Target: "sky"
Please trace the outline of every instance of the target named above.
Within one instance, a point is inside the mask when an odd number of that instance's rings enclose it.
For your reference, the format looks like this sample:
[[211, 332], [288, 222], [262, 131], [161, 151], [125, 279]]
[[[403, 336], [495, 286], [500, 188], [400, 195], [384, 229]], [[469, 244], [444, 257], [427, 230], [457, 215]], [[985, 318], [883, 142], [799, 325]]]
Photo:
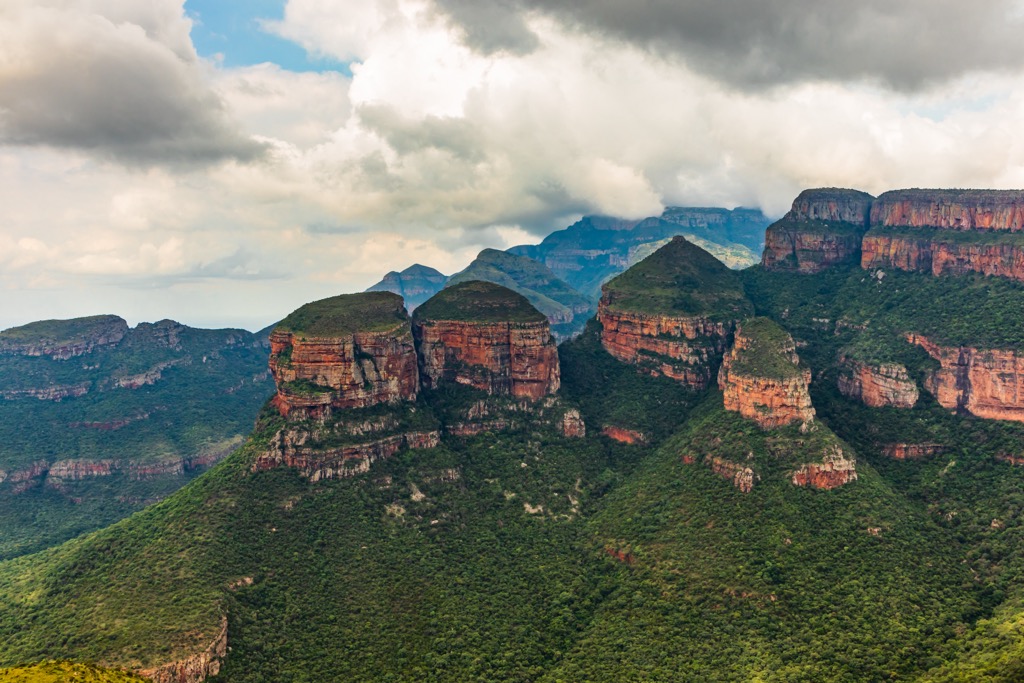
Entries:
[[591, 212], [635, 218], [658, 214], [668, 205], [755, 207], [780, 217], [803, 187], [839, 186], [876, 193], [903, 187], [1024, 188], [1024, 7], [1021, 0], [773, 0], [186, 0], [3, 0], [0, 4], [0, 329], [36, 320], [113, 313], [135, 322], [171, 318], [195, 326], [263, 328], [309, 300], [367, 288], [388, 272], [420, 262], [451, 274], [466, 266], [481, 249], [533, 242]]

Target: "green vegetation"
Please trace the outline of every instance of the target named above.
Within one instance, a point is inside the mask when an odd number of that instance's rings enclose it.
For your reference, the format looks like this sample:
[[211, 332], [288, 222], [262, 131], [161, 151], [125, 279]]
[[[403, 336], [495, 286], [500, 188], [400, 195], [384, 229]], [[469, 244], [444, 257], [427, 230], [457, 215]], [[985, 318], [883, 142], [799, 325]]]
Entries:
[[64, 661], [49, 661], [29, 666], [0, 669], [0, 683], [145, 683], [146, 679], [124, 671], [105, 669], [89, 665]]
[[547, 318], [540, 312], [523, 296], [505, 287], [489, 282], [474, 280], [447, 287], [416, 309], [413, 317], [417, 320], [452, 321], [487, 323], [507, 322], [526, 323], [542, 322]]
[[491, 249], [485, 249], [466, 269], [451, 277], [448, 286], [475, 280], [491, 282], [505, 287], [525, 296], [537, 309], [552, 321], [552, 330], [564, 336], [569, 336], [581, 329], [586, 320], [591, 315], [593, 306], [589, 300], [566, 283], [555, 276], [546, 266], [529, 258]]
[[782, 327], [767, 317], [757, 317], [744, 320], [737, 331], [747, 342], [742, 349], [738, 347], [736, 357], [731, 367], [732, 372], [743, 375], [766, 377], [778, 379], [786, 379], [800, 376], [802, 372], [800, 366], [794, 363], [792, 357], [795, 352], [793, 339]]
[[730, 320], [748, 316], [754, 311], [745, 296], [739, 276], [705, 251], [681, 238], [677, 237], [646, 259], [607, 284], [605, 290], [610, 309], [654, 314], [704, 316], [717, 320]]
[[59, 346], [79, 343], [95, 337], [97, 333], [120, 328], [126, 331], [128, 326], [123, 319], [112, 315], [100, 315], [67, 320], [49, 320], [33, 322], [23, 326], [8, 329], [0, 332], [0, 354], [13, 346], [20, 346], [26, 344], [44, 344], [48, 346]]
[[292, 332], [302, 337], [329, 337], [360, 332], [380, 332], [394, 329], [409, 321], [401, 297], [390, 292], [365, 292], [367, 293], [341, 295], [306, 304], [292, 313], [279, 323], [275, 330]]
[[1020, 247], [1024, 247], [1024, 233], [999, 230], [954, 230], [929, 227], [894, 227], [876, 226], [867, 232], [867, 237], [888, 237], [912, 239], [926, 244], [975, 245], [986, 245]]

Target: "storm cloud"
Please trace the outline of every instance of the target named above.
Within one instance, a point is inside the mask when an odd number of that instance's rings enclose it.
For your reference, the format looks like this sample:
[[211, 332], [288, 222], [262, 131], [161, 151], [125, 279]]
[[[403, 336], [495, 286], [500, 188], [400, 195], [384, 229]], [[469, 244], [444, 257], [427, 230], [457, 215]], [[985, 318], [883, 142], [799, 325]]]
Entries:
[[[538, 38], [525, 29], [522, 17], [531, 13], [553, 17], [568, 27], [639, 46], [662, 55], [680, 57], [697, 70], [741, 88], [760, 87], [810, 80], [873, 80], [901, 90], [914, 90], [977, 70], [995, 70], [1016, 67], [1024, 63], [1024, 45], [1019, 38], [1023, 23], [1020, 3], [1015, 0], [988, 0], [974, 3], [955, 0], [776, 0], [757, 2], [746, 0], [647, 0], [639, 4], [614, 0], [473, 0], [471, 11], [467, 0], [435, 0], [461, 28], [468, 45], [486, 54], [499, 45], [518, 53], [535, 47]], [[496, 35], [493, 27], [495, 18], [505, 16], [511, 29]]]
[[200, 164], [227, 158], [250, 159], [261, 153], [261, 146], [237, 131], [218, 96], [211, 90], [189, 40], [189, 21], [182, 15], [181, 2], [68, 1], [47, 3], [6, 0], [0, 10], [0, 144], [41, 145], [85, 150], [130, 163]]

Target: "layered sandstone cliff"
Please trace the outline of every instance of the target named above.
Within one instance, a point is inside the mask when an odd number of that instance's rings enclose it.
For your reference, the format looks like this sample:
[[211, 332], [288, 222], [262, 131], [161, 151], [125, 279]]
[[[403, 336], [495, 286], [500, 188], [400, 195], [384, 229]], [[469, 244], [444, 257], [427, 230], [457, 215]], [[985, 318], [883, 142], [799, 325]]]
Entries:
[[886, 231], [882, 229], [869, 232], [863, 239], [861, 264], [864, 269], [893, 268], [906, 271], [930, 273], [934, 275], [963, 275], [971, 272], [1024, 281], [1024, 238], [1007, 239], [997, 235], [992, 236], [991, 241], [964, 241], [953, 234], [930, 230], [904, 231]]
[[943, 407], [988, 419], [1024, 421], [1024, 355], [1014, 350], [984, 349], [942, 346], [921, 335], [909, 334], [907, 340], [921, 347], [940, 364], [940, 368], [930, 373], [925, 382], [925, 387]]
[[803, 486], [823, 490], [830, 490], [857, 480], [856, 463], [855, 459], [846, 455], [841, 447], [837, 445], [828, 450], [821, 462], [809, 463], [804, 465], [792, 474], [792, 483], [797, 486]]
[[873, 196], [856, 190], [825, 188], [803, 191], [795, 200], [789, 213], [767, 229], [762, 264], [767, 270], [785, 270], [806, 273], [816, 273], [838, 264], [855, 263], [859, 260], [862, 235], [866, 232]]
[[891, 227], [922, 227], [962, 231], [1000, 231], [1017, 232], [1024, 231], [1024, 191], [1014, 190], [984, 190], [911, 189], [885, 192], [872, 203], [870, 221], [872, 225]]
[[876, 408], [885, 407], [912, 408], [920, 397], [916, 383], [911, 379], [905, 366], [897, 363], [866, 363], [843, 356], [840, 360], [840, 373], [838, 379], [838, 388], [844, 396], [860, 401], [869, 407]]
[[775, 323], [765, 318], [754, 318], [743, 322], [737, 328], [733, 346], [724, 358], [718, 379], [719, 387], [723, 392], [725, 408], [754, 421], [763, 429], [772, 429], [790, 424], [811, 422], [815, 414], [809, 394], [810, 370], [800, 367], [792, 337]]
[[446, 288], [417, 309], [413, 323], [413, 331], [419, 356], [421, 380], [425, 388], [436, 388], [446, 383], [462, 384], [496, 395], [538, 400], [559, 390], [560, 372], [557, 350], [547, 319], [522, 296], [506, 288], [488, 282], [469, 281]]
[[279, 388], [273, 402], [283, 415], [294, 418], [323, 418], [335, 409], [359, 408], [380, 404], [414, 400], [418, 391], [418, 373], [411, 327], [401, 297], [386, 291], [334, 297], [303, 306], [279, 324], [270, 336], [271, 348], [270, 369]]

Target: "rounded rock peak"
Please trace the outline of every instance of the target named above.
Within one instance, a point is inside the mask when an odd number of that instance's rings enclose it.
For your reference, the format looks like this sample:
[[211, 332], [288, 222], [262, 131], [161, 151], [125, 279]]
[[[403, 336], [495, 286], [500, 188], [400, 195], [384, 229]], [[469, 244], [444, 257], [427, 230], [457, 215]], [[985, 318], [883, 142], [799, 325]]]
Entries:
[[874, 197], [866, 192], [853, 189], [829, 187], [803, 190], [794, 201], [791, 210], [784, 219], [801, 222], [812, 221], [835, 221], [867, 226]]
[[384, 332], [404, 325], [408, 326], [409, 316], [405, 309], [402, 297], [394, 293], [379, 291], [340, 295], [320, 300], [304, 305], [289, 315], [276, 326], [274, 332], [287, 332], [297, 337], [326, 338], [349, 335], [365, 332]]
[[486, 281], [473, 280], [449, 286], [439, 292], [417, 308], [414, 313], [414, 320], [449, 321], [483, 323], [547, 323], [547, 318], [539, 311], [522, 295], [508, 288]]

